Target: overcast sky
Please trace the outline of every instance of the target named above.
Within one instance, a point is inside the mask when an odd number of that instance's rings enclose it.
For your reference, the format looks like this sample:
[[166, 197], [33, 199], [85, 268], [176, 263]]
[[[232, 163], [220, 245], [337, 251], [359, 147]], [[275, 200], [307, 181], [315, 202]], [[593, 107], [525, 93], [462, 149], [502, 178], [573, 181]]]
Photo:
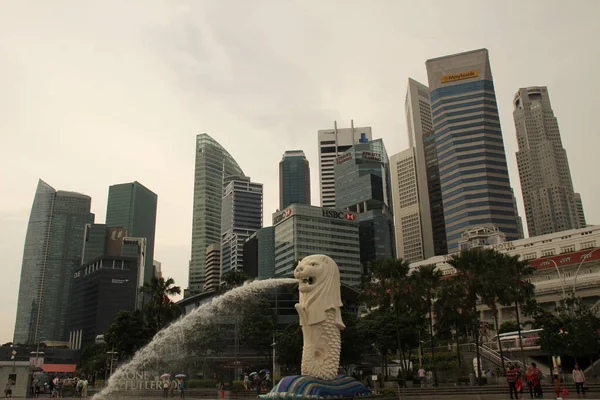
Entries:
[[16, 0], [0, 2], [0, 271], [0, 342], [12, 341], [24, 238], [33, 197], [39, 177], [56, 188], [90, 194], [97, 222], [104, 223], [108, 185], [138, 180], [159, 195], [155, 258], [161, 261], [164, 273], [186, 287], [190, 252], [195, 134], [207, 132], [227, 149], [252, 180], [264, 183], [264, 222], [271, 225], [271, 213], [278, 207], [278, 164], [285, 149], [304, 149], [312, 168], [312, 204], [319, 205], [317, 143], [317, 130], [339, 126], [372, 126], [374, 138], [383, 138], [390, 155], [407, 148], [404, 102], [408, 76], [427, 84], [425, 61], [429, 58], [485, 47], [489, 49], [512, 184], [518, 199], [520, 215], [524, 216], [515, 156], [517, 148], [512, 113], [512, 97], [520, 86], [547, 85], [568, 154], [575, 188], [582, 195], [588, 223], [600, 222], [600, 183], [595, 176], [599, 135], [596, 119], [599, 107], [598, 52], [600, 1], [508, 1], [249, 1], [33, 1]]

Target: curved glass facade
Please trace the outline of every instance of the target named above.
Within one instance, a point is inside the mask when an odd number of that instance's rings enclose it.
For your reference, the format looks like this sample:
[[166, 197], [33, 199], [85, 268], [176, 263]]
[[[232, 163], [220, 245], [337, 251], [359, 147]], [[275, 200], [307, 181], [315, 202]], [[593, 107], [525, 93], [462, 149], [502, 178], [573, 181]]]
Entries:
[[66, 338], [69, 297], [73, 273], [80, 264], [85, 228], [85, 224], [90, 222], [91, 197], [77, 193], [55, 190], [40, 179], [32, 207], [25, 241], [14, 336], [14, 343], [35, 344], [45, 340], [62, 340]]
[[198, 134], [196, 140], [196, 152], [195, 169], [191, 255], [189, 269], [188, 294], [195, 294], [201, 291], [206, 279], [206, 249], [211, 243], [221, 243], [221, 206], [224, 177], [236, 175], [244, 176], [243, 172], [235, 160], [220, 144], [207, 134]]

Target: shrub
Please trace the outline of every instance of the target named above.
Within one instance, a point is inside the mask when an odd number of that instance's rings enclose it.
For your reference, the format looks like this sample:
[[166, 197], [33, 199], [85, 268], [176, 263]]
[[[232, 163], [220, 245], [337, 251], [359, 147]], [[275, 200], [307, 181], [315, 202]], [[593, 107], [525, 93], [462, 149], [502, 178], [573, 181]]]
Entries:
[[188, 388], [216, 388], [217, 386], [217, 381], [213, 379], [191, 379], [186, 382]]
[[379, 391], [379, 393], [385, 398], [393, 398], [397, 397], [396, 393], [393, 389], [389, 388], [384, 388]]

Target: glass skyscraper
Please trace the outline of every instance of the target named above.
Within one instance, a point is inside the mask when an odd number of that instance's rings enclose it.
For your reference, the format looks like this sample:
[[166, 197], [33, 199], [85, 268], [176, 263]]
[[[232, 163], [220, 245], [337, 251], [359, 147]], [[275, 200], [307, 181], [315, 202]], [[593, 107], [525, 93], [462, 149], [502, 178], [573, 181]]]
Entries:
[[144, 282], [150, 282], [154, 272], [153, 260], [154, 252], [155, 232], [157, 209], [157, 195], [153, 192], [138, 182], [136, 182], [113, 185], [109, 187], [106, 221], [106, 226], [110, 228], [125, 228], [127, 232], [127, 237], [146, 238], [146, 249], [144, 271]]
[[224, 176], [244, 175], [242, 170], [233, 158], [220, 144], [207, 134], [203, 133], [196, 136], [196, 150], [194, 188], [193, 215], [191, 254], [187, 295], [192, 295], [201, 292], [206, 279], [206, 250], [209, 245], [221, 242], [221, 206], [224, 180]]
[[462, 233], [472, 228], [493, 225], [506, 235], [507, 240], [519, 239], [517, 219], [509, 177], [490, 64], [487, 49], [481, 49], [433, 59], [426, 61], [429, 82], [431, 106], [445, 223], [447, 244], [449, 253], [458, 251], [458, 242]]
[[245, 240], [262, 227], [263, 184], [251, 182], [249, 177], [225, 177], [222, 202], [221, 235], [221, 276], [231, 270], [243, 271], [243, 246]]
[[362, 265], [375, 259], [395, 258], [395, 245], [393, 216], [390, 186], [389, 160], [382, 139], [377, 139], [370, 142], [364, 133], [358, 143], [336, 158], [335, 165], [335, 180], [336, 208], [349, 210], [358, 214], [360, 243], [360, 256]]
[[280, 209], [281, 210], [292, 204], [306, 204], [310, 205], [311, 201], [310, 178], [310, 170], [309, 163], [305, 156], [304, 152], [300, 150], [285, 151], [279, 166]]
[[85, 226], [90, 220], [91, 197], [79, 193], [64, 191], [57, 191], [41, 179], [38, 184], [31, 211], [24, 248], [15, 327], [14, 343], [27, 344], [35, 344], [45, 340], [66, 340], [67, 330], [69, 299], [73, 274], [80, 265]]

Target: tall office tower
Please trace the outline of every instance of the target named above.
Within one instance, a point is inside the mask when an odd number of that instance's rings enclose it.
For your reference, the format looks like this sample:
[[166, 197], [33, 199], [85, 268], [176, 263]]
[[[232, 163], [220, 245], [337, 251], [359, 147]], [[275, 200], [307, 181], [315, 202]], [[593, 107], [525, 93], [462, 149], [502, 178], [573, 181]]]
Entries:
[[68, 326], [69, 298], [73, 273], [80, 265], [85, 226], [90, 220], [91, 197], [79, 193], [56, 190], [43, 181], [39, 180], [31, 211], [24, 248], [15, 327], [14, 342], [33, 345], [45, 340], [62, 340], [66, 338]]
[[475, 227], [494, 226], [504, 233], [508, 241], [518, 239], [518, 231], [514, 207], [496, 101], [492, 75], [487, 49], [480, 49], [463, 53], [432, 59], [426, 62], [428, 74], [433, 122], [446, 229], [446, 235], [449, 254], [458, 251], [458, 242], [462, 233]]
[[584, 211], [580, 193], [575, 193], [575, 200], [577, 207], [577, 213], [579, 221], [580, 227], [582, 228], [587, 226], [585, 217], [584, 212]]
[[338, 265], [342, 284], [353, 286], [361, 285], [361, 268], [358, 219], [355, 213], [347, 211], [297, 204], [293, 204], [284, 210], [272, 214], [275, 240], [274, 271], [275, 277], [292, 277], [296, 262], [309, 255], [316, 254], [324, 254], [332, 258]]
[[309, 163], [305, 156], [304, 152], [300, 150], [285, 151], [279, 166], [280, 209], [284, 209], [291, 204], [306, 204], [310, 205], [311, 201], [310, 180], [310, 170]]
[[415, 164], [418, 194], [419, 210], [421, 217], [421, 222], [423, 249], [423, 257], [427, 259], [435, 255], [444, 255], [448, 253], [447, 249], [445, 224], [435, 140], [435, 136], [432, 123], [431, 108], [428, 87], [414, 80], [409, 78], [405, 103], [405, 109], [410, 147], [415, 149]]
[[513, 99], [514, 109], [513, 113], [518, 143], [517, 161], [523, 196], [527, 223], [530, 237], [568, 230], [582, 227], [579, 216], [566, 151], [562, 145], [558, 124], [552, 108], [546, 87], [519, 88]]
[[354, 127], [353, 121], [351, 121], [351, 128], [337, 129], [337, 122], [334, 122], [334, 129], [318, 130], [319, 152], [319, 168], [320, 190], [321, 206], [328, 208], [336, 208], [336, 199], [334, 169], [336, 158], [358, 142], [362, 134], [370, 141], [372, 138], [371, 127]]
[[[422, 220], [419, 205], [419, 197], [417, 181], [415, 149], [411, 148], [390, 157], [391, 190], [394, 213], [395, 238], [396, 242], [396, 256], [410, 262], [420, 261], [424, 259], [423, 221]], [[431, 242], [431, 250], [433, 250], [433, 242]]]
[[215, 291], [219, 288], [220, 284], [220, 276], [221, 254], [221, 247], [219, 243], [213, 243], [206, 248], [206, 281], [203, 291]]
[[221, 275], [233, 270], [243, 271], [243, 244], [246, 239], [262, 227], [262, 214], [263, 184], [250, 182], [250, 177], [236, 176], [225, 178], [222, 203], [221, 233]]
[[135, 182], [113, 185], [109, 187], [106, 220], [107, 227], [112, 228], [120, 227], [126, 229], [128, 237], [146, 238], [146, 253], [144, 256], [144, 262], [143, 281], [149, 283], [154, 273], [153, 259], [154, 253], [155, 232], [157, 209], [157, 195], [153, 192], [138, 182]]
[[221, 206], [223, 190], [224, 176], [244, 175], [242, 170], [230, 154], [217, 142], [207, 134], [199, 134], [196, 138], [196, 150], [192, 233], [191, 256], [189, 268], [188, 290], [184, 294], [191, 295], [201, 292], [206, 279], [206, 249], [211, 243], [221, 243]]
[[377, 259], [395, 258], [395, 250], [394, 227], [390, 187], [389, 160], [382, 139], [370, 141], [363, 135], [359, 143], [353, 146], [335, 160], [335, 174], [336, 208], [349, 210], [358, 213], [361, 265]]

